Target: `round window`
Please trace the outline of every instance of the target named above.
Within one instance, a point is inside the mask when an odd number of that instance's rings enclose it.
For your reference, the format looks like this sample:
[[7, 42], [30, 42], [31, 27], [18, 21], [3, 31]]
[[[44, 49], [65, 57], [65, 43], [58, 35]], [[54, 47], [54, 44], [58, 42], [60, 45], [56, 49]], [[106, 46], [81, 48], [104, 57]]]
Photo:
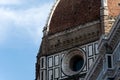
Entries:
[[77, 55], [73, 56], [70, 60], [70, 65], [69, 65], [71, 70], [74, 71], [79, 71], [82, 67], [84, 63], [84, 61], [83, 57], [80, 56], [80, 55]]
[[81, 72], [85, 64], [85, 56], [83, 51], [78, 49], [73, 49], [75, 50], [71, 50], [66, 54], [65, 54], [62, 60], [62, 70], [64, 73], [65, 74], [70, 76], [73, 75], [77, 74]]

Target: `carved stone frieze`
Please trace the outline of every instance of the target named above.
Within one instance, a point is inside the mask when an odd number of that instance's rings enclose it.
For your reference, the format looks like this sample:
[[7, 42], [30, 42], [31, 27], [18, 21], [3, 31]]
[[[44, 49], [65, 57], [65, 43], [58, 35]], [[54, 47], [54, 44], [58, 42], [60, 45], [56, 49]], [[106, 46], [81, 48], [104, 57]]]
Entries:
[[48, 38], [48, 43], [46, 43], [50, 45], [48, 45], [48, 49], [49, 53], [48, 51], [49, 54], [47, 55], [53, 54], [60, 51], [74, 47], [89, 43], [95, 41], [96, 41], [100, 38], [101, 32], [100, 24], [93, 24], [95, 25], [88, 26], [84, 28], [78, 29], [72, 32], [61, 35], [55, 36], [57, 37]]

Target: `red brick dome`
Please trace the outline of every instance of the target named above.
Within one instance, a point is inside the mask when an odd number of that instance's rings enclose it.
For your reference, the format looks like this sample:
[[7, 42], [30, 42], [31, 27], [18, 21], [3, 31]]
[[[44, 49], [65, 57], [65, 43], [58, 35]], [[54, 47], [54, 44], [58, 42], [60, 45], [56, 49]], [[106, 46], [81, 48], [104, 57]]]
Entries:
[[51, 20], [49, 24], [49, 34], [55, 34], [55, 33], [63, 31], [67, 29], [75, 27], [79, 25], [86, 24], [84, 23], [91, 22], [97, 20], [101, 19], [100, 18], [100, 12], [101, 0], [60, 0], [60, 1], [56, 7], [56, 9], [54, 11], [52, 15]]

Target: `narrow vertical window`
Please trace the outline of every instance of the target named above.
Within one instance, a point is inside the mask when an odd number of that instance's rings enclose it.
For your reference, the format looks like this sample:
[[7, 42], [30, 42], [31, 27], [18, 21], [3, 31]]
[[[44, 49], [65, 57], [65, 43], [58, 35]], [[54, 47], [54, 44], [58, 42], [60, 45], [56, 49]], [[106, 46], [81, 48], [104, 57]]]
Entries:
[[48, 72], [48, 80], [53, 80], [53, 72], [54, 71], [50, 70]]
[[54, 76], [57, 80], [59, 77], [59, 68], [56, 68], [54, 71]]
[[59, 56], [58, 55], [54, 57], [54, 63], [55, 67], [57, 65], [59, 65]]
[[43, 80], [43, 72], [41, 72], [41, 80]]
[[91, 44], [88, 49], [90, 50], [88, 50], [89, 52], [88, 51], [90, 57], [91, 56], [93, 55], [93, 49], [91, 48], [93, 48]]
[[41, 68], [45, 67], [44, 66], [44, 59], [42, 57], [41, 62]]
[[42, 69], [46, 67], [45, 61], [46, 63], [46, 58], [45, 57], [41, 57], [40, 60], [40, 68]]
[[52, 67], [53, 65], [53, 58], [52, 57], [48, 57], [48, 67]]
[[95, 53], [98, 54], [99, 53], [98, 50], [98, 44], [95, 44]]
[[112, 63], [111, 56], [108, 56], [107, 60], [108, 58], [108, 68], [112, 68]]

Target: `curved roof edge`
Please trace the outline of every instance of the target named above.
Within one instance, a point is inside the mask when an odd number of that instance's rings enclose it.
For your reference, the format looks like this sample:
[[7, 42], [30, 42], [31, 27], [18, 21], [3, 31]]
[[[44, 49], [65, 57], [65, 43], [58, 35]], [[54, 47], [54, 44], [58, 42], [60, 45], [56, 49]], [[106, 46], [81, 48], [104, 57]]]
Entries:
[[49, 15], [46, 26], [47, 30], [46, 32], [48, 35], [49, 29], [49, 27], [52, 16], [56, 8], [60, 1], [61, 0], [56, 0], [56, 1], [53, 6]]

